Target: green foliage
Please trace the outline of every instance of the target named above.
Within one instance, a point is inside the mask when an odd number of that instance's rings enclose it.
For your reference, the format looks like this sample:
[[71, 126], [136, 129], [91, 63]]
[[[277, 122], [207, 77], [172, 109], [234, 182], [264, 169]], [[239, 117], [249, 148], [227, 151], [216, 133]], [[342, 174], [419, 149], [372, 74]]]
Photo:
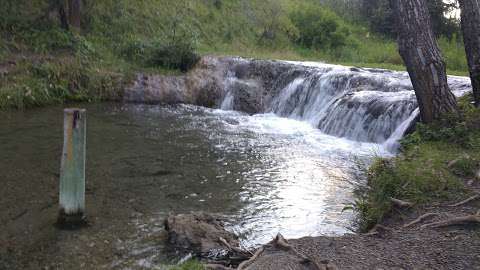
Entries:
[[[367, 1], [360, 1], [360, 7], [357, 9], [360, 14], [359, 16], [361, 21], [365, 21], [373, 31], [387, 37], [394, 38], [396, 34], [395, 31], [395, 22], [394, 13], [390, 7], [389, 0], [369, 0]], [[437, 36], [444, 36], [451, 38], [456, 34], [460, 32], [459, 23], [455, 18], [444, 16], [455, 10], [455, 5], [448, 3], [451, 1], [435, 0], [428, 0], [427, 2], [429, 14], [430, 14], [433, 30]]]
[[182, 41], [178, 41], [171, 44], [164, 45], [154, 49], [153, 52], [152, 59], [151, 57], [152, 64], [165, 68], [172, 69], [178, 69], [185, 72], [191, 69], [200, 59], [199, 55], [195, 53], [195, 49], [193, 48], [192, 44], [187, 42]]
[[297, 28], [299, 32], [299, 37], [295, 39], [296, 43], [302, 46], [315, 49], [319, 49], [324, 48], [333, 49], [346, 46], [350, 31], [336, 14], [326, 8], [322, 8], [317, 5], [310, 5], [299, 8], [292, 13], [291, 16], [293, 23]]
[[[452, 198], [453, 194], [461, 194], [463, 189], [460, 179], [446, 167], [450, 159], [454, 158], [457, 153], [458, 149], [454, 147], [446, 148], [444, 144], [436, 142], [418, 144], [415, 147], [398, 157], [391, 160], [379, 159], [370, 167], [368, 177], [368, 188], [365, 192], [357, 194], [356, 209], [359, 210], [360, 218], [359, 224], [362, 231], [366, 231], [385, 218], [391, 211], [392, 207], [391, 198], [396, 198], [412, 202], [416, 204], [421, 204], [442, 199]], [[422, 163], [422, 167], [417, 165]]]
[[129, 44], [122, 50], [121, 55], [130, 61], [133, 61], [147, 66], [158, 67], [166, 69], [178, 70], [185, 72], [189, 70], [199, 61], [200, 57], [196, 52], [195, 46], [187, 40], [181, 39], [174, 42], [167, 43], [156, 41], [152, 42], [148, 42], [136, 40]]
[[458, 158], [452, 161], [449, 165], [450, 170], [456, 175], [460, 177], [474, 177], [477, 169], [478, 169], [479, 162], [473, 158], [467, 155]]
[[471, 103], [472, 95], [467, 95], [460, 100], [459, 105], [461, 110], [461, 114], [450, 114], [446, 115], [440, 120], [428, 125], [418, 123], [416, 127], [416, 132], [405, 137], [405, 138], [402, 142], [403, 149], [407, 149], [413, 145], [424, 142], [443, 142], [449, 144], [455, 144], [463, 148], [474, 148], [480, 146], [476, 132], [480, 130], [480, 109], [474, 107]]
[[443, 36], [438, 39], [438, 42], [448, 69], [453, 70], [467, 70], [467, 59], [465, 53], [465, 48], [462, 40], [455, 34], [453, 34], [452, 38], [448, 38]]
[[[91, 83], [75, 83], [81, 91], [87, 90], [89, 98], [94, 91], [85, 88], [115, 81], [109, 74], [123, 73], [130, 74], [135, 71], [175, 72], [179, 70], [187, 70], [195, 64], [200, 54], [218, 54], [293, 60], [319, 60], [349, 65], [403, 69], [403, 62], [398, 53], [394, 40], [371, 34], [368, 27], [351, 19], [355, 13], [351, 9], [359, 5], [345, 5], [334, 0], [324, 0], [322, 5], [309, 0], [262, 0], [240, 1], [213, 0], [209, 1], [185, 0], [119, 0], [83, 1], [82, 32], [77, 35], [61, 28], [58, 11], [59, 0], [3, 0], [0, 12], [0, 64], [19, 58], [27, 58], [34, 62], [39, 59], [54, 66], [65, 66], [59, 63], [68, 58], [72, 59], [69, 69], [90, 76]], [[18, 67], [14, 73], [8, 72], [1, 87], [2, 107], [26, 107], [49, 103], [82, 98], [71, 94], [73, 90], [62, 83], [60, 88], [66, 90], [50, 89], [46, 79], [32, 73], [30, 68]], [[451, 39], [441, 38], [439, 42], [450, 72], [466, 75], [467, 67], [462, 44], [454, 35]], [[65, 72], [60, 74], [70, 80], [71, 73]], [[44, 89], [52, 91], [51, 95], [43, 94]], [[55, 57], [62, 57], [62, 61], [55, 61]]]
[[360, 227], [364, 232], [383, 219], [390, 213], [392, 206], [390, 198], [404, 199], [419, 204], [447, 198], [452, 199], [452, 196], [461, 195], [463, 190], [463, 179], [473, 177], [475, 171], [478, 170], [480, 158], [480, 109], [476, 109], [470, 102], [471, 96], [467, 96], [460, 100], [461, 115], [457, 116], [447, 115], [440, 121], [431, 125], [418, 124], [415, 132], [401, 141], [403, 151], [398, 157], [391, 159], [377, 159], [368, 171], [368, 186], [366, 190], [359, 189], [356, 194], [357, 198], [354, 206], [360, 213]]
[[16, 69], [12, 70], [9, 77], [0, 78], [0, 110], [9, 108], [22, 109], [33, 107], [69, 102], [110, 100], [117, 98], [117, 91], [121, 86], [123, 82], [123, 77], [117, 74], [105, 72], [91, 66], [87, 63], [82, 63], [82, 59], [74, 59], [66, 57], [53, 62], [49, 61], [40, 60], [36, 62], [24, 61], [18, 63]]

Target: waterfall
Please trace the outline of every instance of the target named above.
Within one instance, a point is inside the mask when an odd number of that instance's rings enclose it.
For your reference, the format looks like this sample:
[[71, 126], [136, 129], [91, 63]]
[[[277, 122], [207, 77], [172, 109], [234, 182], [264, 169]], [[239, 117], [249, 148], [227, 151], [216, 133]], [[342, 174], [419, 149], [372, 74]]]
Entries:
[[[221, 105], [221, 109], [236, 109], [238, 101], [237, 95], [248, 93], [248, 85], [255, 85], [250, 91], [262, 92], [262, 101], [247, 101], [261, 103], [263, 108], [255, 113], [273, 113], [277, 115], [307, 122], [316, 127], [326, 134], [361, 142], [372, 142], [380, 144], [393, 151], [398, 147], [398, 142], [418, 115], [418, 107], [413, 88], [407, 73], [376, 69], [365, 69], [306, 62], [274, 62], [269, 66], [264, 63], [250, 68], [259, 72], [248, 75], [235, 73], [235, 64], [227, 74], [225, 81], [225, 93]], [[459, 96], [469, 90], [468, 78], [460, 77], [449, 77], [449, 83], [455, 94]], [[243, 86], [239, 92], [239, 85]], [[256, 80], [256, 84], [251, 81]]]

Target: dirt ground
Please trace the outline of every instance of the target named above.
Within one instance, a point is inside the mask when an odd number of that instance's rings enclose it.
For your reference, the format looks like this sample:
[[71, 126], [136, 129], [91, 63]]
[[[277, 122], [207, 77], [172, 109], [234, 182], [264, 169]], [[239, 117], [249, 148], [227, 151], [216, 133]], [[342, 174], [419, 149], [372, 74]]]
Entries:
[[[407, 269], [463, 269], [467, 270], [480, 269], [480, 223], [472, 223], [436, 228], [429, 228], [424, 225], [459, 217], [477, 214], [480, 208], [480, 199], [473, 200], [460, 206], [453, 207], [451, 206], [468, 198], [459, 198], [459, 201], [434, 204], [412, 210], [396, 210], [382, 225], [384, 226], [368, 234], [347, 235], [342, 237], [311, 237], [289, 240], [289, 244], [298, 252], [320, 265], [332, 264], [337, 269], [350, 269], [355, 270], [366, 269], [390, 269], [394, 270]], [[272, 252], [266, 252], [254, 262], [249, 270], [258, 269], [281, 269], [282, 265], [286, 265], [290, 263], [284, 254], [276, 249]], [[407, 227], [403, 227], [426, 213], [434, 214], [417, 223]], [[468, 187], [473, 192], [480, 190], [478, 184]], [[299, 267], [291, 269], [311, 269]]]

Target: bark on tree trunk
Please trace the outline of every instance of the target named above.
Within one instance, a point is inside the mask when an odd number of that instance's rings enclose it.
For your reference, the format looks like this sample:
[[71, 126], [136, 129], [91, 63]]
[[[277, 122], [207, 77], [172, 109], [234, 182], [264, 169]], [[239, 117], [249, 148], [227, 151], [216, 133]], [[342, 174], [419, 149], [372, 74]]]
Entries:
[[65, 30], [69, 30], [69, 23], [67, 14], [68, 8], [65, 1], [59, 1], [61, 2], [57, 2], [58, 13], [60, 22], [63, 29], [64, 28]]
[[70, 0], [68, 1], [69, 15], [69, 20], [70, 26], [71, 26], [77, 30], [80, 30], [81, 28], [81, 0]]
[[398, 41], [399, 51], [405, 63], [413, 85], [419, 105], [422, 122], [429, 123], [439, 118], [443, 114], [448, 113], [457, 112], [456, 98], [451, 92], [447, 83], [446, 67], [434, 36], [429, 14], [425, 0], [390, 0], [391, 6], [395, 14], [398, 34]]
[[480, 0], [459, 0], [461, 11], [461, 25], [469, 69], [472, 85], [474, 98], [476, 107], [480, 107]]

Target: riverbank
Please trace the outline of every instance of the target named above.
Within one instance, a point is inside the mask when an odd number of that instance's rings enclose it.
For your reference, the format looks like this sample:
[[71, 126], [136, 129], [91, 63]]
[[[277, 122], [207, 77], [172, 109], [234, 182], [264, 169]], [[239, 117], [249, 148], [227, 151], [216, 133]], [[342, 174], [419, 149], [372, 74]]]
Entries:
[[[464, 98], [461, 102], [463, 116], [443, 128], [418, 126], [416, 132], [403, 139], [403, 151], [395, 159], [379, 159], [368, 171], [368, 186], [358, 191], [355, 209], [360, 212], [359, 223], [363, 233], [338, 237], [307, 237], [288, 241], [291, 246], [298, 252], [319, 264], [328, 263], [337, 267], [331, 269], [480, 269], [480, 160], [479, 111], [468, 104], [468, 98]], [[248, 269], [280, 269], [281, 265], [287, 264], [286, 257], [277, 252], [268, 252]]]
[[[425, 225], [455, 217], [471, 215], [478, 211], [480, 204], [476, 201], [457, 207], [448, 206], [459, 201], [445, 201], [438, 204], [427, 204], [419, 208], [406, 211], [395, 211], [395, 217], [381, 221], [385, 227], [379, 227], [376, 231], [369, 234], [349, 235], [341, 237], [308, 237], [289, 241], [290, 245], [298, 252], [319, 264], [328, 263], [337, 267], [332, 269], [353, 269], [357, 270], [368, 269], [480, 269], [480, 236], [477, 225], [464, 224], [456, 226], [448, 226], [441, 228], [424, 228]], [[280, 269], [284, 265], [288, 263], [282, 255], [271, 254], [267, 252], [264, 259], [261, 255], [257, 262], [253, 264], [251, 269]], [[433, 214], [422, 221], [410, 226], [405, 226], [426, 214]], [[478, 186], [474, 187], [478, 190]]]
[[[57, 104], [83, 102], [117, 101], [122, 99], [123, 89], [133, 82], [136, 73], [169, 75], [171, 74], [180, 75], [181, 71], [146, 66], [137, 62], [126, 61], [112, 56], [107, 57], [103, 56], [99, 59], [98, 53], [90, 53], [67, 52], [42, 54], [27, 52], [21, 53], [9, 53], [0, 58], [0, 110], [16, 109], [20, 110]], [[381, 68], [399, 71], [405, 71], [405, 67], [400, 64], [351, 60], [336, 60], [318, 52], [290, 50], [283, 51], [257, 50], [244, 49], [246, 50], [226, 50], [222, 53], [217, 52], [213, 54], [229, 57], [252, 57], [258, 59], [278, 59], [296, 61], [313, 61], [320, 62], [324, 61], [333, 64], [370, 68]], [[468, 72], [464, 70], [448, 70], [449, 75], [467, 76]], [[208, 55], [208, 50], [204, 52], [204, 57]]]
[[[471, 97], [467, 96], [460, 100], [461, 115], [448, 119], [448, 125], [444, 122], [428, 127], [417, 123], [417, 130], [402, 140], [402, 151], [397, 157], [389, 159], [378, 159], [367, 171], [368, 184], [357, 191], [357, 199], [352, 208], [360, 213], [359, 217], [360, 233], [337, 237], [308, 237], [288, 240], [288, 246], [277, 240], [263, 247], [259, 253], [248, 263], [249, 267], [244, 269], [281, 269], [287, 265], [293, 269], [468, 269], [480, 269], [480, 140], [479, 110], [470, 105]], [[296, 262], [300, 258], [305, 258], [303, 263]]]
[[[0, 266], [9, 269], [36, 269], [39, 265], [54, 269], [95, 269], [100, 266], [119, 270], [131, 265], [150, 267], [161, 265], [162, 243], [164, 239], [162, 220], [153, 218], [160, 207], [167, 206], [186, 211], [191, 200], [203, 200], [193, 204], [200, 207], [213, 198], [221, 198], [221, 202], [208, 202], [207, 211], [223, 211], [225, 203], [230, 202], [235, 207], [242, 202], [231, 201], [236, 191], [221, 192], [222, 196], [207, 196], [209, 192], [199, 192], [205, 180], [216, 181], [215, 190], [235, 188], [240, 185], [234, 176], [229, 183], [216, 176], [233, 175], [231, 170], [220, 173], [216, 169], [203, 178], [196, 173], [208, 164], [216, 164], [216, 158], [202, 165], [192, 162], [185, 162], [186, 172], [178, 172], [177, 160], [204, 160], [214, 155], [200, 155], [210, 151], [210, 146], [200, 149], [189, 141], [179, 144], [187, 148], [173, 151], [175, 158], [166, 159], [158, 157], [158, 153], [165, 152], [165, 141], [155, 132], [181, 122], [181, 117], [172, 117], [166, 122], [143, 117], [135, 113], [133, 118], [115, 115], [127, 107], [117, 103], [105, 119], [92, 119], [95, 146], [89, 156], [94, 157], [95, 180], [88, 184], [87, 205], [93, 226], [74, 233], [59, 231], [53, 226], [56, 215], [56, 194], [61, 136], [61, 107], [49, 118], [42, 117], [34, 110], [4, 112], [1, 139], [5, 139], [1, 166], [5, 181], [2, 191], [2, 217]], [[462, 269], [467, 263], [475, 266], [478, 250], [478, 225], [422, 229], [421, 225], [454, 217], [473, 215], [479, 207], [477, 199], [458, 206], [447, 206], [464, 200], [479, 192], [478, 181], [475, 176], [480, 158], [478, 112], [470, 106], [467, 97], [461, 100], [462, 115], [432, 127], [417, 126], [417, 132], [403, 140], [404, 152], [394, 159], [377, 161], [368, 174], [368, 188], [360, 193], [352, 207], [361, 213], [360, 227], [369, 231], [377, 222], [383, 225], [369, 235], [362, 234], [339, 237], [309, 237], [290, 241], [297, 251], [319, 262], [327, 260], [341, 269], [371, 269], [379, 265], [385, 268], [442, 268], [441, 262]], [[393, 92], [402, 89], [412, 91], [404, 73], [324, 65], [295, 64], [284, 62], [207, 57], [200, 62], [201, 66], [186, 76], [139, 75], [136, 80], [137, 86], [128, 88], [122, 97], [129, 101], [154, 104], [171, 103], [215, 104], [224, 103], [223, 82], [232, 82], [230, 89], [234, 103], [224, 106], [253, 114], [267, 111], [269, 103], [276, 104], [279, 113], [292, 111], [291, 104], [282, 98], [282, 91], [290, 91], [291, 82], [300, 77], [311, 79], [296, 81], [302, 83], [318, 78], [326, 80], [324, 86], [333, 79], [336, 87], [355, 78], [349, 89], [354, 93], [369, 90]], [[334, 107], [340, 113], [343, 104], [349, 112], [348, 102], [361, 106], [371, 105], [370, 99], [350, 100], [351, 94], [341, 95], [346, 102]], [[466, 79], [450, 78], [453, 87], [462, 93], [469, 86]], [[139, 127], [138, 121], [163, 125], [153, 129], [132, 131]], [[396, 207], [391, 198], [407, 201], [415, 206], [404, 209]], [[304, 84], [293, 98], [298, 97], [316, 85]], [[385, 125], [393, 125], [391, 120], [374, 125], [380, 129], [371, 134], [381, 134]], [[402, 226], [428, 213], [425, 220], [406, 228]], [[395, 120], [401, 124], [410, 114], [401, 110], [392, 113], [404, 112]], [[132, 156], [131, 149], [142, 147], [142, 155]], [[342, 133], [354, 139], [368, 137], [360, 134]], [[192, 184], [178, 187], [179, 179], [192, 181]], [[391, 108], [396, 100], [387, 99], [385, 103], [385, 108]], [[198, 157], [181, 157], [185, 153], [201, 153]], [[345, 201], [334, 201], [339, 213]], [[227, 120], [228, 125], [237, 127], [239, 120]], [[414, 102], [414, 96], [406, 95], [403, 102]], [[115, 130], [108, 137], [102, 131], [111, 129]], [[334, 135], [344, 130], [326, 129]], [[330, 76], [319, 76], [319, 72], [332, 72]], [[103, 111], [98, 109], [92, 116], [103, 115]], [[366, 108], [364, 119], [373, 111]], [[299, 166], [303, 167], [308, 159], [303, 158]], [[256, 147], [246, 149], [245, 153], [251, 153]], [[174, 189], [172, 193], [164, 194], [168, 188]], [[323, 106], [312, 104], [309, 108], [318, 108]], [[344, 126], [357, 124], [345, 121]], [[303, 102], [315, 102], [315, 97]], [[220, 158], [222, 164], [232, 164]], [[468, 245], [471, 249], [466, 252], [462, 251]], [[342, 173], [352, 166], [344, 166]], [[153, 263], [149, 256], [157, 256]], [[340, 122], [344, 117], [334, 117]], [[8, 139], [15, 138], [16, 145]], [[118, 154], [123, 148], [128, 152]], [[251, 171], [241, 168], [238, 172]], [[329, 89], [324, 87], [318, 94]], [[157, 139], [164, 144], [155, 144]], [[23, 125], [31, 126], [31, 131]], [[153, 167], [145, 167], [145, 162]], [[282, 262], [278, 258], [272, 262]], [[238, 179], [247, 177], [242, 174]], [[317, 151], [327, 148], [322, 146]]]

